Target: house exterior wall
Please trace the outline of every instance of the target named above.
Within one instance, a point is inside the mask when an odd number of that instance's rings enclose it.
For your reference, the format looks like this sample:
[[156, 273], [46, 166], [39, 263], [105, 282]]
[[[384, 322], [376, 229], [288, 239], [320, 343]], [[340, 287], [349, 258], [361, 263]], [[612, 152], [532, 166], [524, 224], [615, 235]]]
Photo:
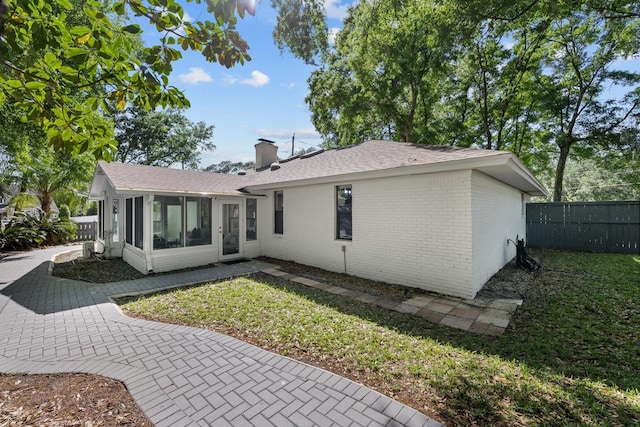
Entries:
[[207, 245], [167, 249], [155, 250], [151, 250], [151, 266], [154, 273], [165, 272], [179, 269], [188, 268], [210, 264], [218, 261], [218, 257], [217, 240], [215, 240], [212, 245]]
[[525, 237], [526, 227], [524, 203], [529, 202], [529, 196], [522, 193], [518, 190], [477, 171], [473, 171], [472, 178], [473, 252], [473, 297], [481, 289], [484, 283], [516, 255], [516, 247], [511, 243], [507, 244], [507, 239], [516, 240], [516, 236]]
[[[369, 279], [415, 287], [455, 296], [470, 297], [472, 293], [471, 194], [471, 170], [347, 182], [284, 188], [284, 235], [273, 234], [273, 191], [266, 192], [268, 197], [263, 200], [261, 246], [263, 255], [294, 261], [334, 271], [346, 273]], [[336, 186], [351, 184], [353, 192], [353, 241], [335, 240], [335, 196]]]
[[133, 246], [125, 245], [122, 255], [123, 260], [129, 264], [134, 268], [144, 274], [148, 273], [147, 268], [147, 261], [145, 255], [143, 251]]

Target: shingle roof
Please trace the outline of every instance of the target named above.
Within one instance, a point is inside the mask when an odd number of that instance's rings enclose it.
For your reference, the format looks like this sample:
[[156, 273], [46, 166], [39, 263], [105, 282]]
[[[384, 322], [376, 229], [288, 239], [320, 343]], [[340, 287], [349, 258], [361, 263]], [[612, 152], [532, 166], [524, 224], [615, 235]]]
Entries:
[[278, 170], [265, 169], [256, 172], [252, 171], [247, 174], [250, 179], [251, 185], [257, 185], [316, 178], [371, 171], [377, 171], [402, 167], [433, 164], [460, 160], [475, 159], [499, 156], [511, 156], [512, 154], [502, 151], [469, 149], [444, 146], [435, 146], [374, 140], [370, 140], [358, 144], [324, 151], [314, 155], [282, 161]]
[[[99, 162], [99, 166], [116, 189], [120, 191], [134, 191], [175, 192], [210, 194], [243, 194], [244, 190], [256, 186], [267, 186], [307, 180], [376, 171], [392, 171], [403, 167], [440, 165], [445, 169], [451, 165], [451, 170], [462, 167], [461, 162], [466, 169], [483, 162], [482, 171], [533, 194], [546, 194], [544, 188], [517, 159], [512, 153], [503, 151], [471, 149], [373, 140], [349, 146], [321, 151], [307, 155], [281, 161], [277, 169], [266, 168], [258, 171], [247, 171], [246, 175], [233, 175], [128, 164]], [[508, 162], [511, 166], [505, 168]]]
[[150, 190], [157, 191], [219, 194], [241, 194], [239, 189], [245, 185], [246, 177], [209, 172], [175, 169], [142, 165], [115, 163], [108, 163], [101, 161], [99, 165], [113, 185], [117, 190], [146, 191]]

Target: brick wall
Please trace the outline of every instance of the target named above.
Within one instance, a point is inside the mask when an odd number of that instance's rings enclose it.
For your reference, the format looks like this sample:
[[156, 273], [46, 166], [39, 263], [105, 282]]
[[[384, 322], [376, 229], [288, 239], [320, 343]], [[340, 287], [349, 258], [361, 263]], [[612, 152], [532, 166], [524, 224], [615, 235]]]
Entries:
[[516, 236], [524, 239], [526, 231], [524, 203], [528, 202], [530, 198], [519, 191], [475, 170], [472, 176], [473, 235], [473, 294], [479, 291], [486, 281], [516, 255], [516, 247], [512, 244], [507, 244], [507, 239], [516, 240]]
[[[339, 272], [346, 272], [357, 276], [416, 287], [451, 295], [466, 297], [472, 294], [471, 198], [471, 171], [453, 172], [357, 181], [343, 181], [335, 183], [284, 189], [284, 236], [273, 235], [273, 192], [267, 192], [268, 198], [262, 200], [261, 252], [265, 255], [290, 260]], [[353, 241], [335, 240], [335, 185], [351, 184], [353, 191]]]

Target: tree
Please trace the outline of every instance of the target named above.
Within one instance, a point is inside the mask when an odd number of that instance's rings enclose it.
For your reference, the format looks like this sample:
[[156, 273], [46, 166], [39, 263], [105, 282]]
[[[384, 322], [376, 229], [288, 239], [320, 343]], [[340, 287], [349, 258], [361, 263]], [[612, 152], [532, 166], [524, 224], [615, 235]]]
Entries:
[[[24, 119], [41, 124], [51, 144], [58, 150], [76, 153], [90, 151], [97, 157], [109, 158], [115, 147], [112, 125], [103, 114], [131, 105], [151, 111], [158, 107], [187, 107], [189, 103], [183, 93], [168, 83], [172, 64], [182, 56], [180, 49], [198, 51], [210, 62], [217, 62], [226, 67], [249, 60], [248, 46], [236, 29], [237, 20], [254, 11], [254, 0], [208, 0], [205, 5], [213, 20], [192, 22], [185, 20], [183, 7], [175, 0], [122, 0], [106, 4], [99, 0], [86, 0], [75, 2], [68, 0], [14, 0], [0, 6], [0, 105], [9, 99], [24, 112]], [[310, 61], [322, 47], [326, 34], [323, 3], [319, 0], [274, 0], [273, 5], [280, 13], [275, 37], [281, 48], [289, 47], [294, 53]], [[158, 31], [159, 43], [142, 49], [140, 55], [137, 39], [130, 36], [142, 34], [140, 26], [127, 20], [129, 16], [147, 19]], [[82, 18], [77, 25], [68, 25], [67, 17], [76, 13]], [[310, 43], [300, 36], [312, 28], [315, 42]]]
[[307, 98], [312, 114], [313, 123], [324, 137], [334, 143], [345, 144], [369, 138], [390, 139], [402, 141], [427, 142], [431, 135], [429, 128], [439, 90], [439, 82], [445, 78], [454, 43], [456, 23], [452, 9], [436, 2], [398, 2], [386, 0], [379, 0], [372, 2], [362, 2], [350, 9], [343, 28], [338, 35], [333, 50], [323, 57], [323, 67], [313, 73], [309, 80], [310, 92]]
[[211, 142], [214, 126], [208, 126], [203, 122], [193, 123], [186, 118], [179, 110], [171, 109], [164, 111], [148, 112], [140, 108], [130, 108], [115, 116], [117, 149], [114, 159], [126, 163], [133, 163], [157, 166], [169, 166], [177, 163], [188, 169], [197, 169], [199, 157], [202, 150], [212, 150], [216, 148]]
[[[553, 201], [561, 201], [563, 197], [563, 183], [565, 167], [571, 150], [578, 150], [581, 157], [589, 157], [599, 150], [604, 150], [619, 143], [621, 133], [630, 125], [630, 119], [640, 106], [640, 73], [612, 69], [613, 61], [638, 53], [637, 34], [630, 33], [627, 20], [605, 20], [597, 11], [579, 10], [562, 19], [556, 19], [551, 30], [551, 37], [546, 49], [545, 72], [537, 76], [538, 87], [544, 95], [543, 108], [547, 116], [543, 125], [554, 135], [554, 141], [559, 150], [555, 176]], [[608, 97], [604, 89], [611, 86], [632, 89], [620, 98]], [[636, 31], [639, 24], [637, 18], [634, 24]]]
[[[544, 29], [542, 42], [537, 49], [537, 71], [524, 78], [521, 92], [515, 94], [514, 103], [527, 106], [529, 127], [519, 119], [520, 129], [528, 132], [530, 144], [524, 151], [514, 150], [528, 162], [539, 160], [551, 162], [555, 161], [554, 185], [554, 200], [559, 201], [564, 197], [563, 186], [564, 172], [570, 153], [582, 161], [592, 160], [598, 164], [617, 157], [623, 135], [629, 133], [631, 118], [638, 110], [638, 99], [640, 95], [638, 73], [613, 69], [613, 65], [618, 61], [638, 54], [640, 46], [637, 42], [640, 36], [640, 3], [628, 0], [566, 2], [518, 1], [508, 3], [492, 0], [459, 2], [460, 10], [464, 15], [479, 22], [500, 23], [510, 31], [500, 33], [513, 39], [515, 47], [521, 42], [523, 29]], [[501, 84], [491, 88], [491, 93], [500, 93], [505, 86]], [[614, 88], [619, 95], [610, 94], [608, 88]], [[523, 95], [525, 103], [521, 103], [517, 98]], [[517, 147], [522, 145], [516, 134]], [[616, 161], [619, 167], [626, 168]]]
[[582, 159], [578, 161], [570, 159], [567, 163], [565, 171], [564, 188], [564, 199], [568, 201], [595, 201], [618, 200], [640, 200], [640, 183], [637, 172], [640, 166], [640, 162], [625, 163], [623, 167], [606, 167], [591, 159]]
[[204, 171], [211, 172], [227, 174], [237, 174], [238, 172], [250, 169], [254, 167], [254, 161], [246, 162], [232, 162], [227, 160], [219, 163], [210, 165], [203, 169]]
[[[580, 159], [608, 158], [620, 150], [623, 136], [630, 133], [632, 117], [638, 112], [640, 95], [640, 73], [612, 68], [616, 61], [640, 54], [640, 4], [626, 0], [571, 2], [553, 2], [518, 0], [514, 2], [462, 0], [445, 3], [407, 3], [389, 0], [374, 0], [352, 8], [332, 50], [324, 58], [323, 67], [311, 75], [308, 100], [314, 124], [327, 143], [348, 144], [369, 138], [468, 146], [512, 151], [537, 172], [554, 169], [554, 200], [561, 200], [565, 165], [570, 153]], [[613, 87], [619, 95], [610, 95], [606, 89]]]
[[28, 201], [33, 204], [37, 199], [40, 205], [40, 209], [46, 214], [50, 213], [52, 200], [60, 193], [72, 189], [78, 190], [85, 187], [89, 181], [94, 168], [94, 158], [88, 153], [74, 156], [65, 152], [56, 152], [48, 143], [45, 136], [41, 134], [40, 138], [21, 142], [9, 147], [12, 163], [3, 173], [3, 181], [8, 182], [14, 182], [20, 185], [21, 192], [13, 198], [12, 203], [19, 204]]

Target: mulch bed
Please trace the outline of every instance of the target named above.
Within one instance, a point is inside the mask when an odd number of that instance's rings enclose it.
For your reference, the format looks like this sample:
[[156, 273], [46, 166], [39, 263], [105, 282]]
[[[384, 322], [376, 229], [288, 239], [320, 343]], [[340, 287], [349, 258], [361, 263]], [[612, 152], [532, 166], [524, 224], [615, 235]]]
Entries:
[[123, 384], [115, 380], [96, 375], [62, 373], [64, 374], [39, 374], [35, 375], [19, 374], [0, 374], [0, 426], [152, 426], [152, 424], [139, 408]]

